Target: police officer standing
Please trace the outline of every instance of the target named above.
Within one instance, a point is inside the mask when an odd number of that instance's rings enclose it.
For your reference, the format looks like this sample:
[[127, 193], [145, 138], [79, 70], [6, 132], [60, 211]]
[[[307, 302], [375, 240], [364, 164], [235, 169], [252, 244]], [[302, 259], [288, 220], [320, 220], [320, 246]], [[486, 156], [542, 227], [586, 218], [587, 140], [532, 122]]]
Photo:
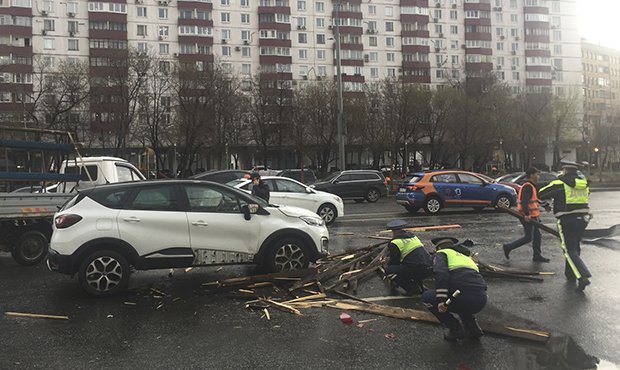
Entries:
[[258, 172], [252, 172], [250, 176], [253, 185], [252, 188], [252, 194], [261, 198], [268, 202], [270, 198], [270, 191], [268, 186], [262, 179]]
[[408, 226], [405, 220], [395, 220], [387, 223], [387, 229], [392, 230], [393, 237], [388, 246], [390, 259], [385, 269], [387, 275], [395, 274], [394, 282], [405, 290], [407, 295], [414, 295], [418, 289], [420, 293], [424, 291], [422, 280], [432, 275], [432, 260], [419, 238], [404, 229]]
[[574, 284], [577, 280], [577, 289], [583, 291], [590, 283], [589, 279], [592, 275], [580, 257], [580, 243], [590, 218], [589, 211], [589, 181], [578, 175], [577, 170], [579, 165], [575, 162], [562, 160], [561, 163], [564, 174], [539, 191], [540, 199], [553, 199], [553, 211], [556, 218], [562, 247], [566, 261], [565, 266], [565, 275], [568, 281]]
[[526, 234], [521, 238], [510, 243], [503, 245], [503, 250], [506, 258], [509, 259], [509, 255], [511, 251], [520, 247], [532, 241], [533, 257], [533, 262], [549, 262], [550, 260], [542, 256], [541, 251], [541, 234], [538, 226], [529, 221], [539, 222], [540, 211], [539, 206], [539, 202], [537, 194], [536, 184], [540, 177], [539, 170], [534, 167], [530, 167], [525, 173], [527, 179], [522, 185], [518, 193], [518, 210], [525, 218], [520, 220]]
[[[435, 289], [425, 291], [422, 296], [422, 300], [432, 314], [436, 316], [444, 327], [444, 339], [451, 342], [467, 337], [474, 339], [481, 337], [483, 333], [476, 320], [474, 314], [478, 313], [485, 307], [487, 300], [486, 290], [487, 286], [485, 281], [479, 272], [478, 266], [470, 257], [469, 249], [459, 244], [457, 239], [451, 238], [437, 238], [432, 240], [437, 249], [434, 259]], [[456, 290], [461, 291], [457, 297], [452, 298], [449, 307], [445, 302], [453, 295]], [[461, 318], [462, 323], [451, 313], [457, 314]]]

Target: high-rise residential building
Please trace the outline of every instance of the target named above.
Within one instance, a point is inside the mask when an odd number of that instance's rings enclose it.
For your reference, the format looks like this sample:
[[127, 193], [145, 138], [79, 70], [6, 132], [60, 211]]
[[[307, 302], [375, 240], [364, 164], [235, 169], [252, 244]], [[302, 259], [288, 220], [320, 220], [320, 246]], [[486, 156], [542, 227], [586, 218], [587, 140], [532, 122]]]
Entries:
[[583, 60], [584, 116], [583, 121], [586, 139], [589, 143], [588, 147], [589, 151], [588, 155], [595, 162], [606, 162], [605, 165], [620, 162], [620, 157], [616, 147], [620, 144], [620, 50], [610, 48], [583, 41], [582, 46]]
[[565, 95], [574, 90], [581, 91], [581, 46], [576, 24], [576, 0], [230, 0], [108, 0], [104, 1], [52, 0], [0, 0], [0, 113], [13, 111], [22, 102], [19, 91], [26, 87], [32, 89], [33, 58], [40, 57], [52, 65], [62, 59], [89, 61], [91, 74], [104, 76], [112, 61], [124, 58], [132, 47], [139, 51], [152, 51], [164, 60], [195, 63], [200, 66], [217, 60], [225, 68], [249, 80], [256, 72], [277, 74], [279, 80], [289, 81], [332, 79], [336, 75], [335, 34], [340, 33], [342, 80], [345, 91], [361, 91], [364, 83], [377, 82], [387, 77], [399, 77], [406, 82], [436, 85], [451, 84], [492, 71], [517, 92], [552, 92]]

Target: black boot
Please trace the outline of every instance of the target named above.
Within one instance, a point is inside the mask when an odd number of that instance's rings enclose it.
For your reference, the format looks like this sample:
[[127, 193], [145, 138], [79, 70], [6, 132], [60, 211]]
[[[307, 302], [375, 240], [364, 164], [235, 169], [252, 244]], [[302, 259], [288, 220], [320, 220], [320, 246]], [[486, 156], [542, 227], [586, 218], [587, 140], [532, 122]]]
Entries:
[[464, 339], [466, 335], [464, 330], [461, 324], [457, 319], [452, 316], [452, 320], [448, 320], [448, 323], [444, 325], [444, 339], [450, 342], [454, 342], [458, 339]]
[[480, 327], [477, 321], [474, 317], [471, 318], [464, 322], [465, 328], [467, 334], [470, 339], [478, 339], [485, 334], [484, 333], [483, 331]]
[[584, 291], [587, 286], [591, 284], [590, 280], [586, 277], [583, 277], [579, 279], [577, 285], [577, 290], [580, 291]]

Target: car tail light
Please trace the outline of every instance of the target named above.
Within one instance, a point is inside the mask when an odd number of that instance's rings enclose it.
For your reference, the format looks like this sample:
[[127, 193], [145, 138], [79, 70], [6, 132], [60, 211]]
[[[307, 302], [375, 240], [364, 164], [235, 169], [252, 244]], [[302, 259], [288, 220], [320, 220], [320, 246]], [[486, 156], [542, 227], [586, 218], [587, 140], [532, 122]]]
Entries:
[[407, 190], [413, 190], [411, 191], [419, 190], [424, 188], [424, 186], [416, 185], [409, 185], [405, 188], [407, 188]]
[[55, 218], [55, 225], [57, 229], [62, 229], [67, 228], [75, 224], [81, 220], [82, 218], [81, 216], [74, 214], [64, 214]]

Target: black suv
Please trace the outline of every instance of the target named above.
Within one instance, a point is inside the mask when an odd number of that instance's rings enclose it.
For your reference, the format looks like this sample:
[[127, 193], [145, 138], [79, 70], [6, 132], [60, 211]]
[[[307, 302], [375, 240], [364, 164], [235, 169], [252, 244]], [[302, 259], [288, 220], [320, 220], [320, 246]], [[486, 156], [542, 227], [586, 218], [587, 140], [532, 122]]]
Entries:
[[303, 169], [303, 182], [302, 179], [302, 169], [287, 169], [280, 172], [277, 176], [287, 177], [301, 182], [305, 184], [311, 184], [317, 181], [315, 174], [312, 170], [308, 169]]
[[374, 170], [346, 170], [332, 173], [325, 178], [310, 186], [318, 190], [326, 191], [337, 195], [344, 199], [354, 199], [360, 203], [365, 199], [369, 202], [375, 202], [382, 196], [387, 196], [387, 183], [385, 178], [381, 172]]

